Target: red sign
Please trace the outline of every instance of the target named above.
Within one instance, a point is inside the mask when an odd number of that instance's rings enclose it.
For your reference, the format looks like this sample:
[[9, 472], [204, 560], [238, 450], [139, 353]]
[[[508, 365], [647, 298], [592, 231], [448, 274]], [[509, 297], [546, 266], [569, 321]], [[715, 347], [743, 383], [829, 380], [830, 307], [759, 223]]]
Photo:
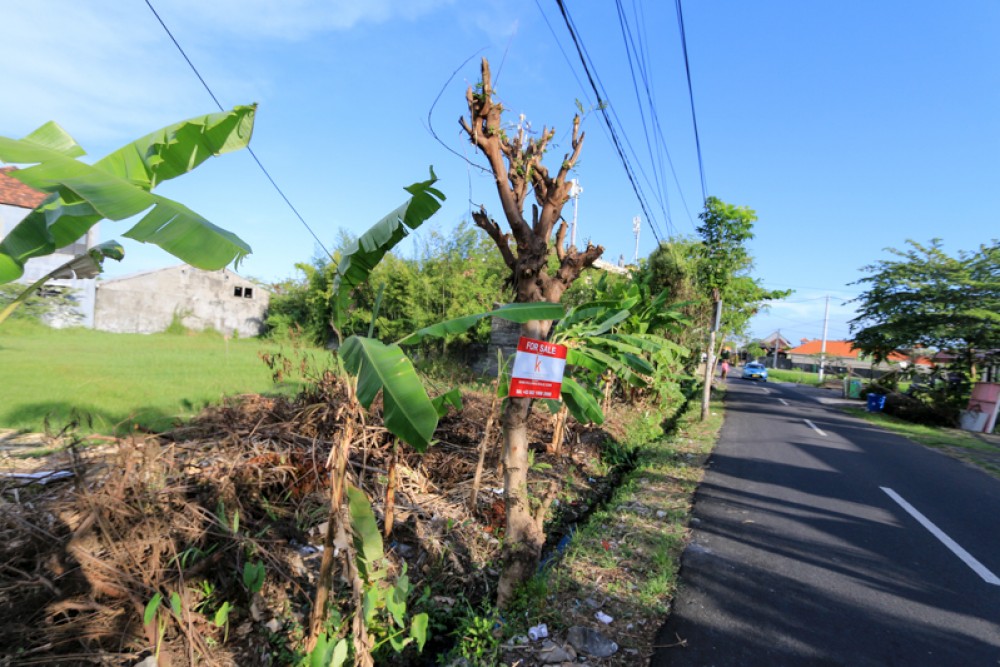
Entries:
[[519, 343], [512, 371], [509, 396], [517, 397], [560, 399], [561, 384], [566, 362], [567, 346], [521, 337]]

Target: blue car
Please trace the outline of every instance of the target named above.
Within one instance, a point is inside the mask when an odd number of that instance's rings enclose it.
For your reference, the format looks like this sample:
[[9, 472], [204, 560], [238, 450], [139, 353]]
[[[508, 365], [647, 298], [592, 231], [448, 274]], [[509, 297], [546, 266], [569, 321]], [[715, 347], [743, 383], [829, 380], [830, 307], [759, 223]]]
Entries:
[[750, 362], [745, 365], [743, 369], [742, 378], [749, 380], [760, 380], [766, 383], [768, 376], [768, 372], [766, 367], [762, 364], [755, 362]]

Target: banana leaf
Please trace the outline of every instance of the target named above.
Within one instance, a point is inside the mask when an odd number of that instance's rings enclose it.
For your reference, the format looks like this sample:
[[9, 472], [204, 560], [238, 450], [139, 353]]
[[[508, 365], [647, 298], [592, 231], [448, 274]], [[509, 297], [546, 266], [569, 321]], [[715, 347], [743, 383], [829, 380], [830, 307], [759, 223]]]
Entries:
[[382, 537], [369, 501], [365, 493], [351, 484], [346, 484], [346, 493], [348, 497], [351, 531], [354, 537], [354, 543], [358, 558], [359, 570], [366, 570], [363, 575], [370, 574], [377, 563], [384, 555], [384, 550]]
[[416, 331], [398, 341], [397, 345], [414, 345], [427, 338], [440, 338], [466, 331], [482, 319], [493, 316], [519, 323], [523, 323], [534, 320], [554, 320], [562, 316], [565, 312], [562, 305], [545, 302], [535, 302], [533, 303], [518, 303], [508, 304], [491, 311], [469, 315], [434, 324]]
[[445, 195], [433, 187], [438, 180], [431, 167], [429, 180], [412, 184], [404, 189], [413, 196], [376, 223], [345, 250], [337, 267], [333, 286], [332, 323], [339, 330], [344, 327], [353, 289], [366, 281], [374, 268], [384, 256], [414, 229], [420, 226], [440, 208]]
[[384, 409], [384, 425], [392, 433], [421, 452], [426, 451], [438, 422], [438, 413], [420, 381], [412, 364], [397, 344], [386, 345], [376, 340], [351, 335], [341, 347], [340, 352], [346, 370], [357, 377], [357, 398], [365, 408], [369, 408], [378, 394], [382, 390]]
[[126, 145], [91, 165], [77, 160], [85, 151], [61, 128], [51, 121], [21, 140], [0, 137], [0, 161], [33, 165], [7, 174], [40, 191], [49, 193], [49, 197], [25, 218], [0, 242], [0, 284], [23, 276], [24, 263], [32, 258], [46, 255], [77, 240], [101, 219], [124, 220], [150, 208], [154, 209], [124, 236], [159, 245], [185, 262], [202, 269], [218, 269], [251, 253], [250, 247], [238, 237], [215, 226], [182, 205], [150, 192], [157, 184], [190, 171], [210, 157], [246, 147], [251, 137], [256, 106], [239, 106], [232, 110], [178, 122]]
[[454, 388], [430, 400], [431, 401], [439, 418], [444, 417], [447, 413], [449, 405], [460, 411], [464, 408], [461, 396], [461, 392], [459, 388]]
[[561, 395], [566, 404], [569, 411], [578, 422], [585, 424], [592, 422], [598, 425], [603, 424], [604, 416], [596, 398], [583, 387], [570, 377], [564, 377], [561, 388]]

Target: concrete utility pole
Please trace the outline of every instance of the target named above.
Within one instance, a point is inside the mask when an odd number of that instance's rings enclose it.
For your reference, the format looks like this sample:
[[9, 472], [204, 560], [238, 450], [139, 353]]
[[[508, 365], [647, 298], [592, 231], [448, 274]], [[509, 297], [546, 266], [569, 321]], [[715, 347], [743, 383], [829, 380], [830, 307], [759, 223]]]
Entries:
[[639, 241], [640, 232], [641, 228], [641, 219], [638, 215], [633, 218], [633, 230], [635, 237], [635, 243], [634, 264], [638, 265]]
[[820, 383], [822, 383], [824, 379], [825, 356], [828, 330], [829, 308], [829, 294], [826, 299], [824, 322], [821, 346], [819, 370], [818, 374]]
[[574, 200], [573, 219], [571, 227], [570, 246], [575, 247], [576, 243], [577, 220], [578, 212], [578, 205], [579, 195], [583, 193], [583, 189], [579, 184], [578, 179], [572, 179], [569, 195]]
[[778, 351], [780, 343], [781, 338], [780, 329], [777, 329], [776, 336], [774, 342], [773, 367], [775, 369], [777, 369], [778, 357]]

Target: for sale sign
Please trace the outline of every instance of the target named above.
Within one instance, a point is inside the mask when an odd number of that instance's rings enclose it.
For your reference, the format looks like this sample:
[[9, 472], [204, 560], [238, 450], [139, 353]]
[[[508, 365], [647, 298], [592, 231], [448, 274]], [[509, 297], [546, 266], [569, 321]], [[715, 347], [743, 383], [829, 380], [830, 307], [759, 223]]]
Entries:
[[566, 346], [528, 338], [520, 337], [513, 367], [509, 393], [509, 397], [521, 397], [559, 399], [567, 354]]

